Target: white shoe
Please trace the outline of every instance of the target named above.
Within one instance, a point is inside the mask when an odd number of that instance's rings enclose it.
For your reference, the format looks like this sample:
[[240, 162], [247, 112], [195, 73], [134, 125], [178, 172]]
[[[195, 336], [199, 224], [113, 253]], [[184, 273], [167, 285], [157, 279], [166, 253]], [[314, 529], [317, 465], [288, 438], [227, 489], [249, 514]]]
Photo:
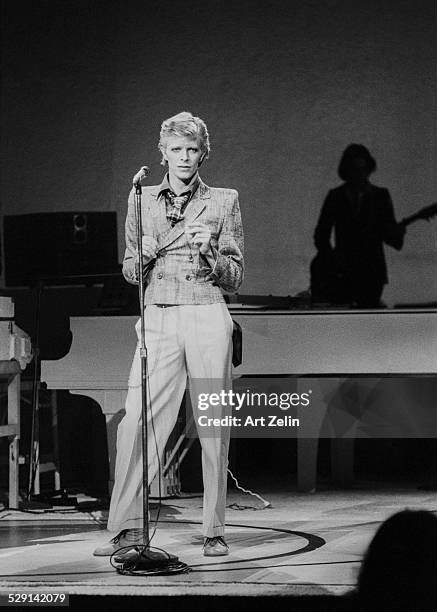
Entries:
[[218, 536], [214, 537], [204, 537], [203, 552], [204, 556], [225, 556], [229, 554], [229, 548], [222, 536]]
[[93, 553], [94, 556], [110, 556], [115, 552], [123, 548], [132, 548], [137, 545], [142, 545], [143, 543], [142, 531], [138, 529], [126, 529], [121, 531], [107, 543], [102, 546], [96, 548]]

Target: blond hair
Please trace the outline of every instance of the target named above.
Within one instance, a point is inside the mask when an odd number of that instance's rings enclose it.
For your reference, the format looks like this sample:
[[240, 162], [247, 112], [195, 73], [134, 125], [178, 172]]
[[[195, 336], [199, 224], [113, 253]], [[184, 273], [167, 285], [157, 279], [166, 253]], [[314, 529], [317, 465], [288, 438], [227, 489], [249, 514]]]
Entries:
[[193, 138], [197, 140], [203, 155], [202, 161], [209, 156], [210, 148], [209, 134], [205, 122], [198, 117], [193, 116], [190, 112], [181, 112], [163, 121], [160, 132], [160, 137], [158, 147], [162, 155], [161, 165], [165, 165], [164, 153], [166, 145], [166, 139], [170, 136], [177, 136]]

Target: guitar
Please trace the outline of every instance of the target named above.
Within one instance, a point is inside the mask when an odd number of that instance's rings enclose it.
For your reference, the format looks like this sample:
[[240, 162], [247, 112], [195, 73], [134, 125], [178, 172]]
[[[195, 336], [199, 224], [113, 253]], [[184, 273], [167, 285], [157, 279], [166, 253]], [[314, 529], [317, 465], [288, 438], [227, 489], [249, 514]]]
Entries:
[[423, 219], [428, 221], [432, 218], [437, 215], [437, 202], [421, 209], [417, 212], [407, 217], [400, 221], [400, 225], [406, 227], [417, 220]]
[[[310, 265], [311, 293], [313, 302], [342, 303], [342, 296], [344, 288], [344, 271], [334, 248], [329, 252], [322, 255], [319, 251], [312, 260]], [[426, 220], [428, 221], [437, 215], [437, 202], [432, 204], [421, 209], [415, 213], [401, 220], [398, 224], [405, 228], [409, 225], [418, 220]]]

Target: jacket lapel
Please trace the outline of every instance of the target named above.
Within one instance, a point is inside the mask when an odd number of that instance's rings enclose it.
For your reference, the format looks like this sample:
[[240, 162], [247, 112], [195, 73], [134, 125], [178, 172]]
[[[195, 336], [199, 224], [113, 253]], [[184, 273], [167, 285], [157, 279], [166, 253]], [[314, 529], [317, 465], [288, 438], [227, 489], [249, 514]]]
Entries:
[[194, 220], [199, 216], [206, 206], [207, 202], [205, 201], [211, 198], [211, 193], [209, 187], [205, 185], [201, 180], [199, 186], [194, 196], [187, 206], [184, 216], [184, 220], [185, 224], [191, 223]]
[[156, 190], [150, 193], [150, 212], [155, 230], [154, 235], [159, 236], [166, 233], [169, 228], [169, 226], [166, 215], [166, 210], [165, 199], [162, 197], [158, 199], [158, 187]]

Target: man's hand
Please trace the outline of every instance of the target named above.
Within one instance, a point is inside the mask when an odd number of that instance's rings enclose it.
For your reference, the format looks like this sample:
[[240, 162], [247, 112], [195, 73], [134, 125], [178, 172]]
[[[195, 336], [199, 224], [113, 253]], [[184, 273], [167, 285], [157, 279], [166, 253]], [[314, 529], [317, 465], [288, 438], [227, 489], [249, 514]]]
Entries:
[[206, 254], [210, 249], [211, 232], [209, 228], [206, 224], [193, 222], [194, 223], [187, 224], [185, 228], [185, 233], [187, 237], [188, 242], [192, 244], [194, 247], [199, 248], [200, 254]]
[[143, 263], [148, 264], [152, 259], [156, 258], [157, 254], [157, 249], [158, 245], [156, 239], [152, 236], [146, 235], [142, 237], [142, 241]]

